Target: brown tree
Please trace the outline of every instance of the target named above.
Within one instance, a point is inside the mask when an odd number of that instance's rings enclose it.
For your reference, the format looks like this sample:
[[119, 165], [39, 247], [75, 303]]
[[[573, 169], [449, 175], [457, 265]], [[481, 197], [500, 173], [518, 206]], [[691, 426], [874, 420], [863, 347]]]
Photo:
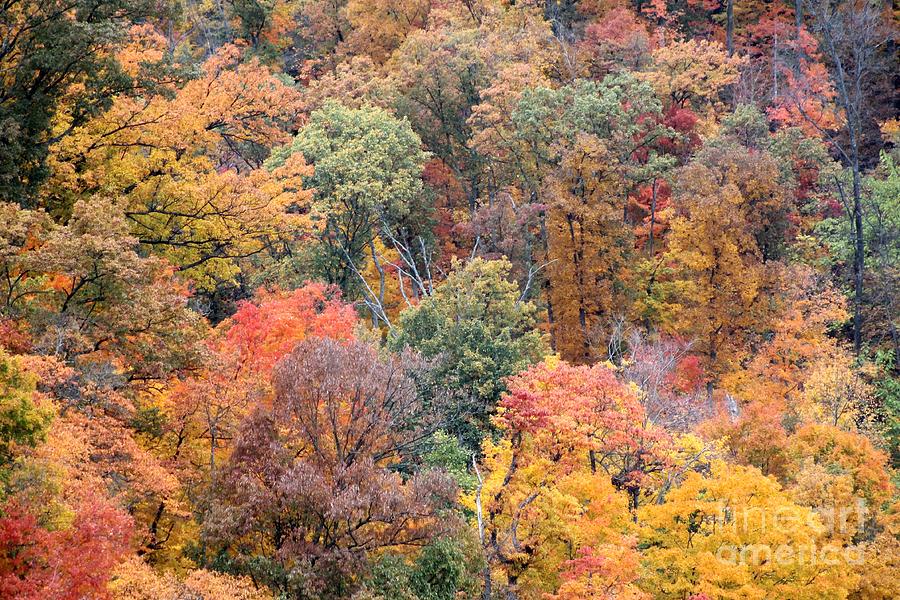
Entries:
[[239, 568], [294, 597], [335, 598], [348, 596], [369, 551], [424, 545], [448, 524], [439, 518], [439, 509], [452, 499], [453, 487], [439, 472], [423, 471], [407, 477], [398, 473], [404, 453], [422, 439], [426, 430], [422, 424], [428, 420], [420, 408], [413, 381], [403, 372], [409, 365], [405, 359], [381, 358], [375, 349], [364, 343], [311, 338], [304, 341], [274, 369], [275, 396], [271, 410], [261, 410], [248, 419], [221, 480], [221, 495], [206, 523], [207, 539], [224, 542]]

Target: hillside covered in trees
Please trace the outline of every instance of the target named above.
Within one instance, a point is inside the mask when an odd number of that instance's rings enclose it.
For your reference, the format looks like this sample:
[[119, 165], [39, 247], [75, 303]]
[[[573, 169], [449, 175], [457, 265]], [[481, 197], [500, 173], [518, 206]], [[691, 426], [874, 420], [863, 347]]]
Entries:
[[900, 598], [900, 115], [897, 7], [882, 0], [1, 0], [0, 22], [0, 598], [28, 600], [871, 600]]

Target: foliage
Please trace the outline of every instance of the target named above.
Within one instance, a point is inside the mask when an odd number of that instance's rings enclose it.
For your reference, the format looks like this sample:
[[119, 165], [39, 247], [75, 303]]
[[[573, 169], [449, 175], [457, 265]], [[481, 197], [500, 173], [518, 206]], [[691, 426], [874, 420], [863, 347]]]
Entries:
[[504, 389], [503, 380], [540, 359], [545, 352], [544, 339], [533, 327], [535, 320], [535, 306], [521, 299], [517, 286], [508, 280], [510, 264], [507, 260], [489, 261], [477, 258], [465, 264], [457, 262], [446, 280], [416, 306], [402, 313], [397, 333], [388, 341], [393, 349], [414, 348], [425, 358], [436, 361], [427, 374], [431, 381], [456, 393], [454, 406], [447, 407], [447, 432], [461, 438], [469, 447], [476, 446], [484, 433], [489, 430], [489, 420]]
[[0, 592], [3, 596], [26, 599], [59, 598], [107, 597], [106, 584], [112, 569], [128, 551], [131, 523], [129, 517], [103, 501], [83, 499], [69, 528], [52, 531], [43, 529], [32, 514], [13, 504], [4, 504], [0, 521]]
[[422, 152], [420, 141], [407, 122], [397, 119], [384, 110], [372, 107], [350, 109], [332, 101], [310, 115], [309, 121], [289, 145], [277, 150], [267, 164], [274, 169], [282, 167], [298, 154], [314, 167], [313, 173], [304, 177], [304, 184], [315, 190], [314, 207], [324, 226], [316, 275], [348, 292], [354, 291], [360, 286], [354, 269], [359, 270], [374, 239], [381, 235], [407, 240], [425, 230], [430, 212], [424, 200], [424, 187], [420, 176], [428, 153]]
[[[129, 226], [144, 248], [160, 254], [189, 275], [201, 289], [210, 289], [220, 281], [228, 281], [238, 272], [237, 260], [263, 252], [273, 240], [287, 235], [289, 228], [301, 230], [308, 225], [296, 214], [288, 214], [288, 207], [308, 205], [310, 194], [302, 190], [301, 179], [312, 171], [297, 156], [273, 172], [259, 168], [272, 144], [286, 140], [299, 110], [299, 95], [256, 60], [242, 61], [238, 47], [224, 46], [200, 67], [200, 76], [185, 83], [182, 87], [144, 98], [120, 96], [108, 111], [78, 128], [60, 142], [55, 154], [57, 173], [48, 192], [48, 202], [56, 212], [68, 213], [76, 199], [92, 193], [120, 197]], [[165, 39], [153, 39], [151, 50], [165, 44]]]
[[570, 0], [7, 0], [0, 7], [0, 598], [447, 600], [809, 598], [872, 600], [899, 596], [900, 381], [898, 151], [896, 11], [884, 3]]
[[[592, 368], [545, 362], [512, 379], [496, 422], [505, 436], [498, 444], [486, 439], [477, 490], [467, 500], [468, 507], [474, 508], [484, 550], [494, 575], [522, 597], [539, 597], [560, 587], [559, 573], [565, 572], [559, 597], [568, 597], [586, 583], [581, 579], [589, 573], [601, 579], [599, 586], [640, 597], [633, 585], [637, 560], [623, 534], [628, 530], [629, 506], [644, 482], [645, 475], [654, 469], [652, 453], [646, 452], [647, 436], [641, 431], [642, 409], [631, 389], [616, 381], [611, 371], [600, 364]], [[578, 566], [578, 556], [588, 561], [594, 550], [611, 546], [622, 546], [624, 550], [603, 570], [597, 564]]]
[[777, 179], [777, 167], [773, 158], [727, 143], [705, 150], [680, 172], [675, 197], [666, 257], [675, 267], [680, 301], [671, 327], [674, 332], [695, 340], [695, 350], [704, 357], [704, 366], [712, 379], [740, 362], [748, 334], [767, 328], [774, 314], [768, 291], [773, 283], [771, 261], [778, 258], [787, 212], [787, 198]]
[[[130, 24], [152, 13], [154, 5], [144, 0], [54, 0], [38, 4], [17, 1], [6, 3], [0, 9], [5, 44], [0, 59], [3, 85], [0, 94], [0, 202], [19, 201], [23, 206], [34, 207], [39, 186], [49, 175], [46, 163], [54, 121], [61, 118], [74, 127], [107, 109], [118, 91], [140, 87], [140, 80], [125, 71], [112, 50]], [[157, 11], [165, 5], [156, 5]]]
[[8, 355], [0, 349], [0, 469], [5, 468], [15, 455], [18, 446], [33, 447], [45, 439], [46, 433], [53, 415], [52, 410], [35, 403], [35, 382], [33, 376], [24, 371], [16, 358]]
[[[676, 598], [695, 593], [705, 593], [712, 597], [781, 597], [802, 598], [845, 597], [856, 581], [839, 557], [830, 565], [796, 558], [801, 553], [821, 552], [820, 542], [824, 527], [810, 509], [796, 505], [776, 482], [763, 476], [756, 469], [715, 462], [709, 475], [690, 473], [682, 484], [668, 495], [665, 503], [644, 507], [640, 519], [643, 527], [640, 544], [646, 559], [641, 584], [656, 597]], [[793, 558], [772, 559], [774, 551]]]
[[109, 199], [94, 198], [76, 203], [72, 217], [65, 226], [53, 226], [46, 221], [41, 211], [22, 210], [11, 204], [2, 205], [4, 228], [2, 268], [6, 274], [5, 303], [0, 310], [13, 318], [22, 318], [29, 331], [31, 343], [34, 349], [68, 358], [112, 359], [130, 378], [163, 378], [172, 371], [185, 368], [193, 362], [196, 342], [203, 329], [198, 316], [187, 308], [188, 292], [175, 278], [170, 267], [162, 260], [140, 255], [137, 240], [131, 236], [122, 208]]
[[341, 597], [355, 586], [353, 573], [365, 564], [367, 552], [388, 548], [422, 545], [449, 525], [437, 513], [452, 497], [452, 485], [438, 472], [424, 470], [405, 480], [390, 468], [419, 440], [426, 421], [417, 401], [414, 383], [403, 373], [404, 365], [396, 359], [382, 359], [364, 342], [341, 343], [321, 338], [311, 338], [300, 343], [275, 369], [273, 407], [256, 411], [245, 424], [219, 483], [219, 497], [203, 525], [210, 541], [232, 551], [235, 568], [297, 597]]

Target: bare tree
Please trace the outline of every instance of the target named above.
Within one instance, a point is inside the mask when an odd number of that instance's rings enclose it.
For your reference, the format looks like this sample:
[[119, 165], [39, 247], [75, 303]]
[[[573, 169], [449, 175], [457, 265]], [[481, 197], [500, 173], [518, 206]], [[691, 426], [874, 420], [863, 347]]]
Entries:
[[682, 391], [676, 390], [672, 383], [681, 362], [689, 353], [691, 344], [668, 338], [651, 339], [638, 330], [631, 330], [627, 343], [628, 351], [626, 359], [623, 363], [623, 374], [626, 379], [637, 385], [641, 392], [640, 397], [648, 421], [656, 425], [664, 426], [670, 429], [686, 431], [693, 425], [709, 416], [704, 407], [703, 390], [699, 389]]
[[839, 155], [842, 162], [851, 172], [852, 178], [850, 205], [842, 183], [837, 181], [838, 193], [849, 209], [854, 251], [853, 270], [854, 294], [853, 335], [855, 352], [859, 352], [862, 341], [862, 307], [864, 274], [864, 243], [861, 172], [861, 145], [867, 118], [867, 84], [879, 67], [881, 49], [892, 39], [893, 33], [885, 22], [880, 10], [874, 3], [858, 0], [839, 2], [832, 0], [814, 0], [807, 3], [812, 20], [813, 29], [818, 38], [820, 50], [827, 59], [831, 77], [836, 93], [836, 102], [843, 114], [842, 137], [835, 136], [821, 128], [819, 123], [804, 112], [805, 117], [825, 134]]

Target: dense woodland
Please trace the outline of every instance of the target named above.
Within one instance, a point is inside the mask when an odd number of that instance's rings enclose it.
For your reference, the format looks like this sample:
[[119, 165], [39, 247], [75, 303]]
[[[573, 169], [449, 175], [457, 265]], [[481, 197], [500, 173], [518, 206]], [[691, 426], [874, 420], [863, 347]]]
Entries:
[[0, 599], [263, 600], [894, 599], [900, 597], [900, 109], [896, 6], [879, 0], [0, 0]]

